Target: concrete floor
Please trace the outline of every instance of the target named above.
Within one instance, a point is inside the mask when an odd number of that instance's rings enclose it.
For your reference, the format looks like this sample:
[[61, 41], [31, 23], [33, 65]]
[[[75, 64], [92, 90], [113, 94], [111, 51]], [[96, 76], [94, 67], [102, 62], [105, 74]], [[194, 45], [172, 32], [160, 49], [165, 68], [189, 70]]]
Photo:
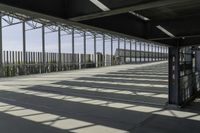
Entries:
[[144, 133], [188, 133], [199, 133], [200, 129], [200, 102], [197, 100], [190, 106], [185, 109], [178, 110], [176, 109], [166, 109], [165, 106], [168, 97], [167, 93], [168, 89], [167, 66], [167, 62], [156, 63], [115, 66], [103, 68], [82, 70], [37, 75], [16, 77], [12, 78], [0, 79], [0, 129], [2, 133], [121, 133], [125, 132]]

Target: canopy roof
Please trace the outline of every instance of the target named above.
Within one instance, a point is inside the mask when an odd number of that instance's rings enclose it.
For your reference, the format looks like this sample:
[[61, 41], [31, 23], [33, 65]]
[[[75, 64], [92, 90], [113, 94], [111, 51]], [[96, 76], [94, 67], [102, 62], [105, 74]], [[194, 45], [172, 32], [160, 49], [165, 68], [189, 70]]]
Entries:
[[116, 32], [122, 33], [127, 35], [134, 36], [150, 40], [152, 40], [171, 45], [198, 45], [200, 40], [200, 1], [196, 0], [0, 0], [0, 3], [23, 9], [24, 9], [44, 14], [63, 19], [93, 26]]

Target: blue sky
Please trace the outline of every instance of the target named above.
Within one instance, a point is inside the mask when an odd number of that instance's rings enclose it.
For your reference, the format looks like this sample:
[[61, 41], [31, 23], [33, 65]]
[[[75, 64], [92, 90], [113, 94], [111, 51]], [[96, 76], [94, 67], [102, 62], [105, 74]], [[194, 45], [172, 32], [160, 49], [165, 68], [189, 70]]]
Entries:
[[[3, 28], [3, 50], [6, 51], [22, 51], [22, 24], [18, 24], [16, 25]], [[38, 51], [42, 51], [42, 34], [41, 29], [34, 29], [36, 30], [27, 31], [26, 34], [26, 45], [27, 51], [38, 52]], [[52, 32], [54, 33], [50, 33], [46, 34], [45, 38], [46, 46], [46, 52], [58, 52], [58, 33], [56, 32]], [[61, 52], [64, 53], [71, 53], [72, 49], [72, 39], [71, 35], [63, 35], [61, 38]], [[83, 37], [79, 37], [81, 36], [77, 34], [75, 36], [75, 53], [83, 53]], [[90, 36], [88, 37], [87, 38], [87, 45], [86, 50], [87, 48], [87, 53], [94, 53], [94, 41]], [[101, 39], [97, 39], [97, 52], [103, 52], [103, 40]], [[110, 54], [111, 53], [110, 40], [111, 39], [107, 40], [106, 41], [106, 45], [105, 50], [106, 48], [106, 54]], [[114, 40], [113, 45], [113, 54], [118, 47], [118, 42]], [[124, 49], [124, 41], [121, 41], [121, 43], [120, 48]], [[130, 50], [130, 43], [128, 40], [126, 48]], [[26, 28], [28, 29], [31, 27], [26, 24]], [[135, 49], [135, 45], [132, 45], [132, 48]], [[3, 20], [3, 25], [8, 25], [4, 22]], [[61, 34], [65, 34], [67, 33], [61, 32]], [[139, 49], [139, 45], [138, 44], [137, 49]], [[144, 50], [144, 48], [142, 45], [142, 50]], [[48, 31], [48, 29], [45, 30]]]
[[[13, 51], [11, 50], [20, 51], [22, 50], [22, 24], [18, 24], [16, 25], [3, 28], [3, 50], [5, 50]], [[26, 34], [26, 47], [27, 51], [42, 51], [42, 34], [41, 29], [34, 29], [36, 30], [27, 31]], [[47, 33], [45, 36], [46, 52], [58, 52], [58, 34], [57, 32], [53, 32], [51, 33]], [[61, 37], [61, 51], [65, 53], [71, 53], [72, 49], [72, 36], [70, 35], [65, 35], [64, 31], [60, 33], [64, 36]], [[83, 52], [83, 37], [80, 37], [80, 35], [75, 35], [75, 52]], [[92, 53], [94, 48], [93, 45], [93, 40], [91, 37], [87, 37], [87, 51], [88, 53]], [[102, 40], [97, 40], [97, 49], [101, 49], [100, 48], [102, 45]], [[28, 27], [27, 24], [26, 27]], [[48, 30], [47, 28], [46, 31]]]

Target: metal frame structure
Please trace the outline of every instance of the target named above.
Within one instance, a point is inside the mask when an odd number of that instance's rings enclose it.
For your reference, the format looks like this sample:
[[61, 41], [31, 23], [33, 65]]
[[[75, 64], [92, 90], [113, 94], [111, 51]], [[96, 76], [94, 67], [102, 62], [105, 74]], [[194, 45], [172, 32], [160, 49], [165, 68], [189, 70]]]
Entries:
[[[42, 73], [47, 72], [48, 67], [47, 63], [51, 57], [53, 61], [58, 63], [54, 65], [56, 71], [60, 71], [64, 70], [62, 60], [65, 57], [61, 51], [62, 42], [61, 41], [61, 37], [67, 35], [71, 35], [72, 43], [72, 54], [71, 56], [72, 60], [70, 69], [77, 69], [77, 64], [75, 60], [75, 38], [83, 37], [83, 63], [80, 64], [79, 60], [79, 68], [87, 68], [87, 39], [93, 39], [94, 43], [94, 53], [93, 60], [96, 68], [97, 66], [97, 39], [102, 39], [102, 47], [103, 51], [102, 60], [102, 66], [106, 66], [106, 49], [105, 44], [106, 46], [106, 41], [109, 41], [111, 50], [110, 55], [111, 61], [110, 65], [115, 65], [114, 60], [116, 61], [116, 58], [114, 58], [113, 47], [114, 40], [118, 42], [118, 57], [120, 60], [120, 45], [121, 45], [120, 41], [123, 39], [124, 43], [123, 56], [124, 63], [126, 63], [126, 58], [131, 58], [129, 63], [133, 63], [132, 58], [133, 57], [132, 52], [132, 41], [136, 42], [135, 43], [135, 62], [137, 62], [138, 53], [139, 51], [139, 62], [142, 62], [142, 58], [144, 58], [146, 58], [146, 48], [145, 46], [143, 53], [141, 49], [141, 43], [151, 43], [157, 45], [161, 45], [158, 43], [154, 43], [150, 41], [133, 37], [127, 36], [122, 35], [124, 34], [115, 34], [111, 32], [105, 32], [101, 30], [97, 30], [97, 31], [92, 28], [83, 27], [71, 24], [57, 22], [41, 18], [35, 18], [17, 13], [11, 12], [7, 12], [1, 11], [1, 22], [0, 27], [2, 27], [0, 30], [0, 36], [1, 40], [0, 47], [1, 52], [0, 57], [3, 53], [2, 44], [2, 28], [19, 24], [22, 24], [23, 46], [22, 54], [23, 60], [23, 71], [21, 74], [25, 75], [30, 73], [27, 69], [28, 57], [30, 58], [34, 57], [39, 59], [40, 53], [36, 54], [30, 53], [30, 55], [27, 54], [26, 45], [26, 32], [37, 29], [41, 29], [42, 37], [42, 51], [41, 55], [42, 61], [41, 68], [40, 72]], [[45, 40], [46, 38], [46, 34], [52, 33], [57, 32], [58, 36], [58, 54], [47, 55], [46, 51], [46, 44]], [[3, 61], [0, 60], [0, 66], [3, 68]], [[6, 22], [6, 26], [2, 26], [2, 21]], [[138, 51], [137, 49], [137, 42], [140, 48]], [[131, 45], [129, 49], [126, 49], [127, 45]], [[5, 75], [1, 69], [1, 76]], [[131, 54], [127, 57], [127, 51]], [[25, 28], [27, 24], [30, 28]], [[121, 64], [119, 60], [117, 64]], [[55, 60], [58, 56], [58, 61]], [[128, 40], [131, 43], [127, 43]], [[150, 52], [148, 51], [148, 57]], [[79, 36], [74, 36], [77, 34]], [[142, 57], [142, 52], [144, 55]], [[64, 34], [61, 33], [64, 32]], [[148, 59], [149, 62], [149, 56]], [[146, 61], [146, 59], [143, 60]], [[13, 56], [14, 58], [14, 53]]]

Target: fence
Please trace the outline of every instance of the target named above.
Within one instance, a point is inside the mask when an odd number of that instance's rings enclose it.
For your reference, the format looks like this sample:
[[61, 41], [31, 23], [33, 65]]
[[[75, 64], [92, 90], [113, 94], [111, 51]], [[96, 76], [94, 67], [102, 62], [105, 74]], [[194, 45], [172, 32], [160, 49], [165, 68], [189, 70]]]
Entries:
[[[96, 58], [93, 54], [85, 54], [87, 55], [82, 54], [62, 53], [61, 54], [57, 53], [45, 53], [44, 56], [42, 52], [28, 52], [24, 53], [20, 51], [3, 51], [3, 73], [5, 77], [33, 74], [41, 73], [45, 73], [61, 71], [73, 70], [77, 69], [88, 68], [100, 67], [105, 66], [109, 66], [113, 65], [122, 64], [122, 63], [120, 63], [123, 57], [112, 56], [107, 54], [105, 57], [100, 53], [96, 54]], [[126, 62], [123, 61], [123, 63], [126, 63]], [[127, 57], [125, 58], [129, 58], [131, 57]]]

